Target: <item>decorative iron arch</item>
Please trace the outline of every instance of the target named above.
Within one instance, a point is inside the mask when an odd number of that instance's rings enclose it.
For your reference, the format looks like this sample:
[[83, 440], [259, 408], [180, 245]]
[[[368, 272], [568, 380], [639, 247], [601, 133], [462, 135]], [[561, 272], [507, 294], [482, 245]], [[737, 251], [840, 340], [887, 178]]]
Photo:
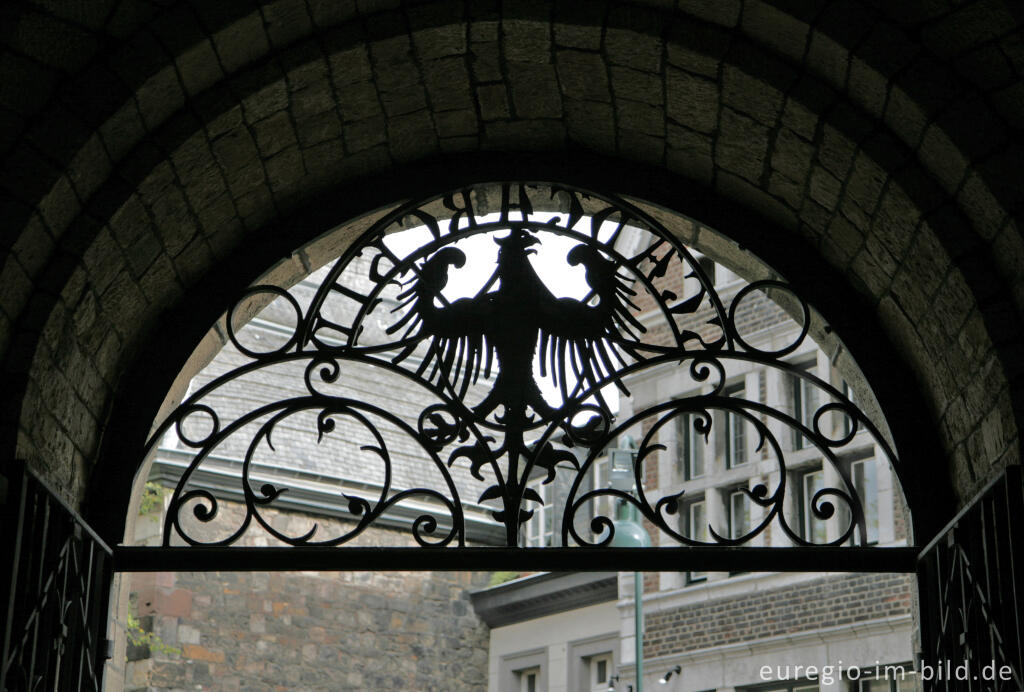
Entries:
[[[404, 503], [415, 505], [410, 535], [419, 547], [446, 548], [461, 554], [448, 566], [484, 567], [466, 540], [466, 508], [485, 509], [504, 532], [503, 551], [519, 550], [520, 529], [541, 500], [530, 481], [551, 482], [557, 474], [570, 474], [571, 488], [559, 512], [560, 547], [528, 559], [541, 568], [586, 568], [579, 548], [614, 550], [615, 521], [595, 509], [603, 497], [633, 508], [660, 536], [661, 569], [680, 569], [678, 558], [701, 559], [727, 568], [758, 568], [747, 557], [770, 550], [772, 570], [822, 568], [821, 558], [849, 569], [909, 570], [911, 552], [867, 549], [864, 507], [840, 452], [863, 429], [897, 470], [897, 454], [870, 416], [834, 386], [785, 360], [809, 339], [814, 313], [806, 301], [776, 276], [746, 284], [726, 301], [692, 252], [660, 219], [629, 199], [560, 185], [507, 183], [469, 186], [404, 205], [386, 214], [321, 275], [314, 294], [303, 298], [271, 284], [250, 287], [227, 311], [223, 328], [231, 347], [247, 361], [198, 388], [158, 426], [146, 446], [149, 453], [170, 430], [194, 456], [171, 496], [161, 550], [212, 556], [257, 526], [293, 553], [300, 548], [313, 565], [326, 566], [323, 550], [345, 545]], [[723, 536], [710, 527], [708, 540], [679, 529], [677, 518], [684, 493], [654, 497], [644, 490], [645, 465], [662, 448], [657, 432], [684, 414], [707, 440], [717, 410], [739, 417], [756, 433], [757, 450], [777, 463], [777, 482], [743, 490], [763, 510], [762, 520], [739, 537]], [[377, 493], [339, 492], [352, 520], [347, 531], [323, 536], [316, 527], [296, 535], [278, 530], [261, 514], [289, 489], [273, 480], [256, 486], [250, 467], [261, 450], [276, 450], [272, 436], [283, 420], [305, 415], [318, 440], [358, 432], [361, 454], [381, 469]], [[787, 451], [776, 430], [779, 426], [809, 442], [833, 468], [838, 482], [807, 497], [808, 511], [823, 520], [844, 509], [844, 527], [827, 542], [816, 544], [791, 527], [783, 508], [787, 500]], [[821, 402], [809, 419], [725, 391], [727, 363], [742, 362], [779, 370], [821, 393]], [[218, 520], [219, 501], [209, 491], [190, 487], [190, 480], [218, 448], [241, 441], [245, 451], [237, 494], [244, 499], [244, 515], [229, 530], [205, 531]], [[627, 392], [630, 377], [668, 363], [684, 368], [706, 387], [700, 394], [662, 402], [616, 419], [609, 391]], [[290, 369], [301, 379], [303, 392], [228, 415], [209, 403], [249, 378], [274, 369]], [[792, 342], [766, 351], [750, 344], [737, 318], [746, 303], [768, 296], [799, 324]], [[644, 430], [631, 463], [632, 487], [587, 488], [596, 463], [628, 430]], [[348, 370], [365, 369], [416, 392], [417, 410], [389, 411], [373, 398], [343, 391]], [[395, 483], [395, 436], [412, 445], [437, 482], [420, 488]], [[274, 342], [259, 344], [245, 338], [245, 323], [264, 308], [289, 325]], [[798, 548], [748, 548], [746, 544], [774, 525]], [[143, 566], [145, 549], [120, 548], [122, 562]], [[461, 467], [479, 484], [474, 498], [452, 474]], [[377, 550], [371, 567], [410, 566]], [[838, 416], [847, 421], [843, 435], [829, 434], [824, 423]], [[552, 278], [576, 273], [575, 293]], [[530, 256], [547, 261], [539, 271]], [[779, 551], [795, 554], [789, 564]]]

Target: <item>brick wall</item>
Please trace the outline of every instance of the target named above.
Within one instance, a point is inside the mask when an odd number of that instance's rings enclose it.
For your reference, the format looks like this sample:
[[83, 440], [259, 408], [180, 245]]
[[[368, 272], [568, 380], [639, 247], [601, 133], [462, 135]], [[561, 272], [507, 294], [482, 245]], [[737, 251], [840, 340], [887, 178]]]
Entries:
[[[155, 647], [129, 647], [125, 688], [140, 691], [190, 688], [208, 690], [434, 690], [438, 692], [476, 692], [486, 689], [487, 658], [489, 630], [474, 614], [467, 592], [488, 585], [489, 573], [402, 572], [195, 573], [132, 574], [133, 605], [141, 626], [174, 652]], [[368, 531], [359, 542], [364, 545], [393, 544], [407, 540], [401, 533], [380, 529]], [[263, 513], [276, 523], [297, 517], [274, 511]], [[156, 527], [155, 517], [147, 524]]]
[[732, 596], [669, 610], [650, 612], [645, 615], [646, 632], [644, 650], [645, 657], [655, 657], [718, 646], [902, 615], [911, 614], [914, 578], [910, 575], [859, 574], [828, 577], [771, 590], [757, 591], [741, 596]]

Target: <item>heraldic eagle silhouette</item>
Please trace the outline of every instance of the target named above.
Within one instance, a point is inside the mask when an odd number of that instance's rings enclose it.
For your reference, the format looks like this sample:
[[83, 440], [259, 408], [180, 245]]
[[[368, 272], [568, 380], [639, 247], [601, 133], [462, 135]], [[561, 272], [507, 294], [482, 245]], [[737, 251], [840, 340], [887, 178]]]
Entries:
[[[622, 353], [637, 357], [630, 343], [646, 329], [633, 315], [631, 279], [617, 273], [618, 263], [604, 257], [596, 247], [586, 244], [575, 245], [565, 256], [569, 266], [583, 265], [590, 292], [582, 300], [555, 297], [537, 273], [527, 257], [537, 251], [531, 247], [541, 242], [536, 234], [514, 225], [507, 236], [493, 239], [499, 246], [495, 270], [475, 296], [447, 302], [442, 295], [451, 267], [462, 268], [467, 260], [465, 253], [453, 246], [441, 249], [424, 262], [398, 298], [400, 302], [393, 312], [406, 312], [386, 330], [390, 335], [404, 329], [403, 339], [409, 343], [392, 361], [401, 363], [426, 339], [428, 348], [416, 374], [441, 385], [461, 400], [481, 373], [488, 379], [496, 365], [496, 376], [488, 395], [471, 409], [474, 417], [482, 421], [495, 412], [495, 420], [503, 426], [523, 428], [549, 421], [562, 412], [564, 403], [589, 391], [604, 409], [609, 409], [596, 385], [626, 364]], [[549, 377], [561, 393], [562, 407], [552, 407], [543, 397], [534, 376], [533, 362], [540, 353], [540, 377]], [[618, 388], [628, 394], [619, 381]]]

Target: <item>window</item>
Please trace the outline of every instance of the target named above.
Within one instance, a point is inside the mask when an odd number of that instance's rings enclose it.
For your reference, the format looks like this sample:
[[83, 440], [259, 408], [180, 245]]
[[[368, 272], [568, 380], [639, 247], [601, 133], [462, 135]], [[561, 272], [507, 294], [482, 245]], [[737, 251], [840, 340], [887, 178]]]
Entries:
[[827, 522], [814, 514], [813, 510], [815, 494], [825, 487], [823, 470], [818, 469], [801, 474], [800, 491], [800, 515], [801, 527], [800, 536], [811, 543], [819, 544], [827, 542]]
[[518, 671], [519, 683], [519, 692], [539, 692], [540, 667]]
[[736, 539], [745, 535], [750, 529], [750, 499], [744, 490], [736, 490], [729, 493], [729, 511], [728, 515], [729, 525], [729, 529], [728, 534], [730, 538]]
[[534, 513], [525, 525], [525, 546], [530, 547], [547, 547], [553, 545], [554, 533], [554, 514], [552, 505], [553, 483], [543, 483], [547, 476], [528, 483], [528, 486], [537, 492], [542, 499], [541, 505], [535, 502], [527, 503]]
[[692, 414], [683, 414], [676, 417], [676, 447], [677, 469], [685, 480], [690, 480], [702, 477], [704, 473], [704, 455], [705, 441], [702, 434], [694, 428], [694, 423], [699, 419]]
[[588, 661], [589, 677], [590, 685], [588, 689], [594, 692], [606, 692], [608, 688], [612, 667], [612, 656], [610, 652], [590, 657]]
[[[851, 479], [856, 493], [861, 503], [864, 514], [866, 535], [864, 537], [865, 544], [876, 544], [879, 539], [879, 516], [877, 478], [877, 465], [875, 459], [870, 458], [855, 461], [851, 463]], [[855, 541], [859, 540], [856, 534], [851, 538]]]
[[[793, 414], [796, 419], [806, 427], [813, 430], [814, 415], [818, 408], [818, 391], [812, 383], [802, 377], [791, 375], [790, 380], [790, 392]], [[810, 440], [798, 431], [794, 430], [792, 444], [794, 451], [812, 446]], [[812, 363], [801, 368], [804, 372], [814, 375], [814, 364]]]
[[[733, 468], [745, 464], [748, 460], [746, 445], [746, 421], [738, 414], [728, 412], [725, 419], [726, 435], [726, 468]], [[741, 385], [726, 390], [725, 395], [732, 398], [743, 399], [745, 395], [745, 388]]]
[[529, 652], [525, 652], [503, 657], [499, 664], [500, 692], [546, 692], [547, 688], [548, 662], [546, 649], [540, 649]]
[[[701, 500], [688, 504], [684, 516], [684, 535], [695, 540], [708, 541], [709, 536], [706, 505], [705, 501]], [[702, 571], [691, 571], [686, 574], [686, 584], [702, 582], [707, 579], [707, 573]]]
[[617, 666], [616, 652], [619, 645], [619, 633], [615, 631], [568, 643], [567, 658], [567, 685], [563, 688], [568, 692], [607, 692]]
[[[851, 418], [843, 413], [839, 413], [840, 425], [839, 424], [841, 438], [848, 436], [853, 428], [853, 422]], [[842, 383], [841, 390], [844, 396], [852, 403], [854, 403], [854, 395], [851, 387], [844, 381]]]
[[852, 692], [909, 692], [917, 688], [915, 681], [916, 674], [913, 664], [909, 663], [893, 664], [877, 665], [873, 671], [874, 677], [863, 677], [857, 680], [850, 680], [848, 690]]

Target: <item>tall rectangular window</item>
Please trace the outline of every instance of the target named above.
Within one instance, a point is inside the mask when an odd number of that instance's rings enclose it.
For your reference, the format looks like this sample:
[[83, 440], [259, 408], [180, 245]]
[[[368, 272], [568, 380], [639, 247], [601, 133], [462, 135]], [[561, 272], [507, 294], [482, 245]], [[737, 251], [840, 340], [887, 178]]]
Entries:
[[813, 506], [815, 494], [824, 488], [824, 472], [820, 469], [803, 473], [801, 479], [800, 507], [801, 523], [801, 536], [810, 543], [821, 544], [827, 542], [827, 521], [816, 516], [813, 511]]
[[[684, 535], [695, 540], [705, 542], [709, 541], [708, 521], [705, 501], [701, 500], [693, 502], [686, 506], [686, 511], [684, 515]], [[695, 583], [705, 581], [708, 573], [701, 571], [689, 571], [686, 577], [687, 583]]]
[[736, 539], [745, 535], [750, 529], [750, 502], [749, 498], [745, 492], [741, 490], [735, 490], [729, 494], [729, 534], [730, 538]]
[[851, 479], [863, 509], [865, 521], [865, 539], [867, 544], [877, 543], [879, 539], [879, 515], [877, 477], [877, 465], [875, 459], [871, 458], [851, 462]]
[[520, 687], [519, 692], [540, 692], [539, 682], [540, 678], [540, 668], [533, 668], [518, 672]]
[[704, 453], [706, 444], [702, 434], [694, 428], [694, 424], [698, 419], [694, 414], [681, 414], [675, 418], [677, 469], [685, 480], [690, 480], [702, 477], [705, 472]]
[[542, 478], [529, 483], [528, 486], [536, 491], [542, 499], [542, 505], [535, 502], [524, 503], [527, 509], [532, 509], [534, 513], [525, 525], [525, 543], [527, 547], [545, 547], [553, 545], [554, 523], [554, 516], [552, 504], [553, 483], [544, 484]]
[[[813, 430], [814, 415], [818, 408], [818, 390], [813, 384], [803, 377], [791, 375], [789, 384], [791, 404], [794, 418], [807, 428]], [[804, 449], [811, 446], [811, 441], [799, 431], [793, 430], [792, 445], [794, 450]], [[813, 375], [815, 368], [814, 362], [801, 368], [804, 372]]]
[[[745, 464], [748, 460], [746, 445], [746, 421], [737, 414], [728, 412], [725, 419], [726, 431], [726, 440], [725, 451], [727, 468], [733, 468]], [[743, 399], [745, 395], [745, 388], [741, 385], [726, 390], [725, 395], [734, 398]]]
[[590, 657], [588, 663], [588, 668], [590, 683], [589, 689], [592, 692], [606, 692], [609, 688], [609, 684], [612, 666], [612, 653], [606, 653]]

